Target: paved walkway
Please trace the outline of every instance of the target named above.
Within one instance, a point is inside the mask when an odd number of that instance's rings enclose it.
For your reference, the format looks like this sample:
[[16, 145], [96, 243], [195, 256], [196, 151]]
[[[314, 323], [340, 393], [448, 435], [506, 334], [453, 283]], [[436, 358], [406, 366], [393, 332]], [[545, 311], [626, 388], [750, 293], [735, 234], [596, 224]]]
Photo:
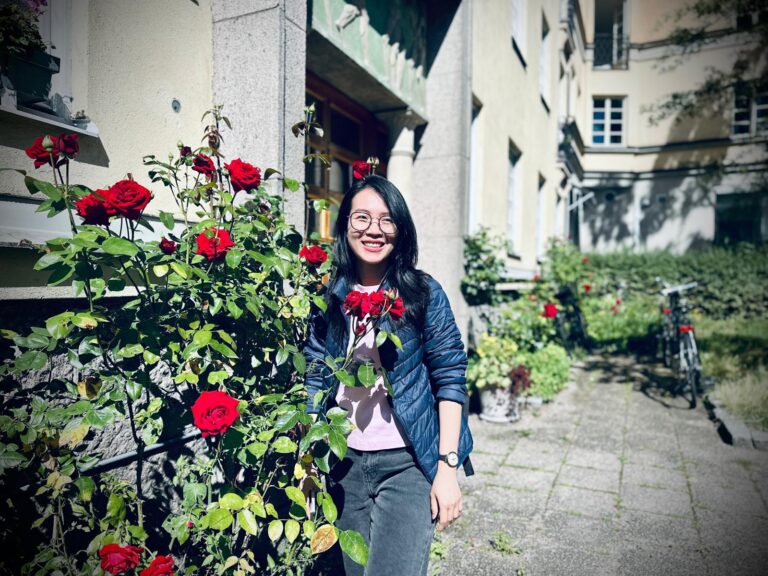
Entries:
[[465, 505], [463, 517], [441, 535], [431, 566], [432, 574], [477, 576], [684, 575], [735, 576], [768, 574], [768, 453], [724, 445], [703, 409], [689, 410], [686, 401], [665, 396], [657, 373], [628, 359], [589, 358], [575, 370], [575, 382], [536, 414], [526, 410], [520, 422], [509, 425], [484, 423], [473, 416], [471, 424], [476, 448], [473, 458], [476, 475], [462, 480]]

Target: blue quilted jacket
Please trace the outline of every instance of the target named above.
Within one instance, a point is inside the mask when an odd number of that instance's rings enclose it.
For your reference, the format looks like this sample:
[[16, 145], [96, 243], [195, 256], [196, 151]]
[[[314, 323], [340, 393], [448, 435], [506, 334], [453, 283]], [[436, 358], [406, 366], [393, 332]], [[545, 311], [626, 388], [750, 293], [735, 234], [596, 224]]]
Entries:
[[[393, 413], [414, 449], [417, 462], [430, 483], [437, 473], [439, 428], [436, 400], [448, 400], [463, 404], [467, 401], [466, 376], [467, 359], [461, 337], [445, 293], [437, 280], [427, 277], [431, 295], [425, 317], [424, 328], [421, 333], [407, 323], [395, 324], [387, 318], [382, 320], [381, 329], [398, 334], [404, 348], [398, 350], [388, 339], [379, 349], [382, 365], [386, 370], [394, 395], [392, 399]], [[304, 348], [307, 364], [306, 384], [309, 397], [307, 411], [314, 414], [328, 407], [314, 404], [314, 396], [318, 391], [332, 389], [324, 398], [335, 399], [338, 382], [322, 362], [327, 355], [336, 358], [345, 356], [349, 335], [349, 323], [345, 322], [344, 336], [336, 336], [328, 328], [326, 315], [316, 309], [311, 317], [309, 337]], [[465, 415], [462, 416], [458, 455], [467, 475], [472, 474], [472, 467], [468, 457], [474, 445]], [[343, 278], [334, 287], [329, 306], [338, 306], [343, 315], [343, 302], [349, 290]]]

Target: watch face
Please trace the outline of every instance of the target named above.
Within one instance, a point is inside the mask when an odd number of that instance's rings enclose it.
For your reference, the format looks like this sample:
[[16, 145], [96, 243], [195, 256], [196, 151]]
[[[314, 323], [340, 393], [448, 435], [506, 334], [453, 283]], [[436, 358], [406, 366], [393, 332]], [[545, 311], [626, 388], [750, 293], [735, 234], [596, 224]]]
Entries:
[[458, 466], [458, 455], [454, 452], [450, 452], [447, 456], [447, 464], [452, 467], [454, 467]]

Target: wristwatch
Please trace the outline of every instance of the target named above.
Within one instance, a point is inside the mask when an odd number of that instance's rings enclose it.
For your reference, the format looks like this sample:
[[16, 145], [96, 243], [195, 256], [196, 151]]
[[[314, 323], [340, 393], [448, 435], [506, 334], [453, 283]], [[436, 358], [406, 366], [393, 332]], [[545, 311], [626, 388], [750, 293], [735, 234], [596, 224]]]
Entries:
[[452, 451], [447, 454], [438, 454], [438, 460], [446, 463], [449, 467], [454, 468], [458, 468], [459, 463], [458, 454], [454, 451]]

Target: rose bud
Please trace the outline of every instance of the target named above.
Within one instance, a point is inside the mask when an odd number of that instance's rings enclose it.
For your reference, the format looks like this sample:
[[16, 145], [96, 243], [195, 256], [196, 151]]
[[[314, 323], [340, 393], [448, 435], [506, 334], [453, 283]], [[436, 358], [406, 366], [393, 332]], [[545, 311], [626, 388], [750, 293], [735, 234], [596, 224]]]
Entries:
[[168, 255], [175, 253], [178, 248], [178, 244], [171, 240], [163, 237], [159, 243], [160, 250], [164, 253]]

